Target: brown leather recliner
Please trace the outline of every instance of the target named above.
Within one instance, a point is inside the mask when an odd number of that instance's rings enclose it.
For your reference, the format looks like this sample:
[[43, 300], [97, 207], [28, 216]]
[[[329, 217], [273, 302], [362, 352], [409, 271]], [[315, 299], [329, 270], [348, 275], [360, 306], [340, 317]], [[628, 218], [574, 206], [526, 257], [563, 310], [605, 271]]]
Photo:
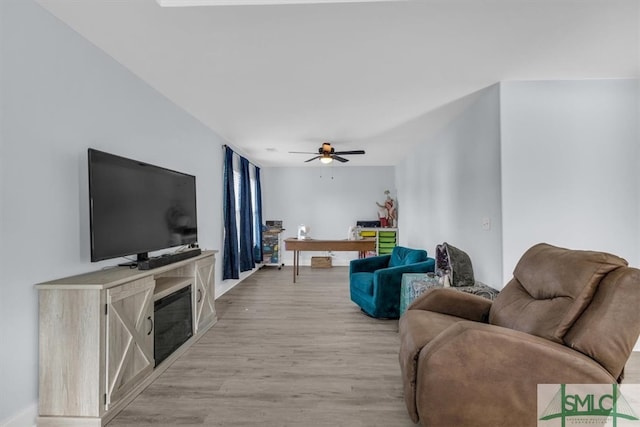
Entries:
[[640, 270], [628, 267], [624, 259], [605, 253], [564, 249], [545, 244], [538, 244], [527, 251], [516, 266], [513, 277], [493, 302], [478, 296], [447, 289], [432, 289], [411, 304], [399, 322], [401, 344], [399, 357], [404, 385], [404, 396], [411, 419], [426, 426], [464, 427], [469, 426], [535, 426], [537, 422], [537, 384], [610, 384], [621, 381], [624, 367], [640, 334]]

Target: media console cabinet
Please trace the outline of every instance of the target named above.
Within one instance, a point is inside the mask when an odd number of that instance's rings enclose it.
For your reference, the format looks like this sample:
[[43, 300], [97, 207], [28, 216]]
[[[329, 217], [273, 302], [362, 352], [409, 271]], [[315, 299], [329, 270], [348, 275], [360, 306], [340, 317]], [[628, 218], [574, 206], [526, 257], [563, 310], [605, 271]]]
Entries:
[[[214, 279], [215, 251], [205, 251], [199, 256], [151, 270], [141, 271], [124, 267], [111, 268], [43, 283], [36, 285], [39, 299], [39, 409], [38, 426], [102, 427], [106, 424], [196, 341], [216, 322]], [[154, 301], [169, 295], [191, 284], [192, 336], [156, 367], [154, 360]]]

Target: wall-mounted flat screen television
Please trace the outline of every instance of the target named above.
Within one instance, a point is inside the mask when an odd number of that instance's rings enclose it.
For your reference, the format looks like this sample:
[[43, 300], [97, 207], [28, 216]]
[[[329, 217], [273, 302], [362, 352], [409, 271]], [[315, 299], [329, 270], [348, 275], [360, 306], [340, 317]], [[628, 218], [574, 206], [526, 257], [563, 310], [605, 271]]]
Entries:
[[197, 243], [196, 186], [196, 180], [194, 176], [96, 150], [88, 149], [91, 251], [91, 262], [133, 255], [137, 256], [138, 261], [148, 259], [148, 252]]

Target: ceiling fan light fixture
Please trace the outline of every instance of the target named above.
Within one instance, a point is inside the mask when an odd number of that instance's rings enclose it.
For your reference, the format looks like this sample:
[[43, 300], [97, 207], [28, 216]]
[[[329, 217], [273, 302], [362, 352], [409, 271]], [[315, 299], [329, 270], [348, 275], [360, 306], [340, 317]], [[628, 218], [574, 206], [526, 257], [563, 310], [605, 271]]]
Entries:
[[320, 162], [324, 164], [330, 164], [333, 160], [334, 159], [330, 156], [324, 156], [320, 157]]

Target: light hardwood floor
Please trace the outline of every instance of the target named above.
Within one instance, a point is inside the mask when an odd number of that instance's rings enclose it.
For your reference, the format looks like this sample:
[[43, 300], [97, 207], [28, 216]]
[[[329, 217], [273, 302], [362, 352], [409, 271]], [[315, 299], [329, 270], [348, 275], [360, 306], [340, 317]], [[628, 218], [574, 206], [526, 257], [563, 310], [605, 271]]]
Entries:
[[[262, 269], [216, 300], [219, 322], [112, 421], [107, 427], [144, 426], [156, 427], [185, 425], [204, 426], [363, 426], [397, 427], [414, 426], [405, 411], [397, 354], [399, 345], [397, 321], [372, 319], [362, 314], [349, 298], [347, 267], [313, 269], [302, 267], [298, 282], [293, 285], [291, 267], [280, 270], [271, 267]], [[640, 383], [640, 354], [635, 353], [633, 362], [627, 367], [626, 383]]]

